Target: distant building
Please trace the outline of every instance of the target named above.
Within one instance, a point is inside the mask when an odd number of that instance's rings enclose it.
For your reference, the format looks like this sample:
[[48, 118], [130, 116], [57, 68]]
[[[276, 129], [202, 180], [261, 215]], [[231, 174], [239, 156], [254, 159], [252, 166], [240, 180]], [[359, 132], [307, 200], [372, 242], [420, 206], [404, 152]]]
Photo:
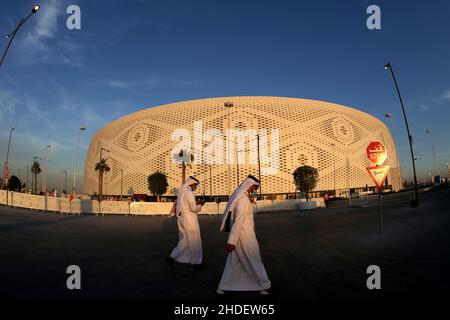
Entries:
[[[138, 194], [148, 194], [147, 176], [156, 171], [167, 173], [169, 186], [167, 195], [173, 195], [181, 182], [182, 171], [178, 152], [184, 148], [184, 162], [191, 162], [190, 154], [194, 155], [194, 162], [186, 168], [186, 175], [195, 175], [201, 182], [198, 193], [208, 195], [226, 195], [237, 186], [237, 182], [249, 174], [259, 176], [259, 162], [261, 166], [262, 193], [267, 194], [287, 194], [296, 192], [292, 174], [297, 167], [305, 164], [317, 168], [320, 176], [316, 191], [337, 190], [337, 194], [346, 194], [375, 186], [365, 168], [371, 164], [366, 157], [366, 148], [370, 141], [379, 140], [386, 146], [389, 155], [385, 164], [392, 166], [387, 182], [394, 191], [401, 189], [401, 174], [398, 165], [396, 148], [393, 138], [386, 125], [375, 117], [356, 109], [327, 102], [295, 98], [244, 96], [203, 99], [179, 102], [154, 107], [128, 115], [114, 121], [98, 131], [92, 139], [86, 158], [84, 170], [84, 192], [92, 194], [98, 191], [98, 173], [93, 169], [99, 160], [100, 147], [110, 151], [102, 153], [112, 170], [104, 175], [104, 194], [119, 195], [122, 187], [124, 195], [131, 189]], [[226, 131], [229, 127], [233, 132], [254, 133], [244, 136], [245, 144], [238, 149], [231, 137], [228, 157], [230, 164], [225, 163], [227, 156], [227, 146]], [[190, 146], [182, 147], [177, 132], [187, 132], [190, 136]], [[260, 155], [257, 155], [257, 140], [255, 133], [259, 134]], [[214, 145], [206, 146], [208, 137], [213, 139]], [[218, 160], [222, 156], [224, 162], [207, 164]], [[236, 164], [235, 158], [239, 158], [240, 163]], [[228, 108], [225, 103], [232, 103]], [[171, 141], [175, 134], [176, 141]]]

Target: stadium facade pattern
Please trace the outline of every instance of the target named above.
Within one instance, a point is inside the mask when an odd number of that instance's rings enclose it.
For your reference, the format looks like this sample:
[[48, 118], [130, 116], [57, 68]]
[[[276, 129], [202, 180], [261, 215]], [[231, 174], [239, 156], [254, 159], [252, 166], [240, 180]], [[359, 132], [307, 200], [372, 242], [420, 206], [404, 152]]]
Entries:
[[[275, 175], [262, 175], [262, 189], [264, 194], [282, 194], [295, 192], [292, 173], [298, 166], [306, 164], [319, 169], [319, 180], [316, 190], [320, 191], [337, 189], [339, 194], [349, 190], [375, 186], [365, 168], [371, 164], [366, 157], [366, 148], [370, 141], [378, 140], [384, 143], [389, 154], [386, 163], [392, 167], [388, 179], [394, 190], [401, 189], [401, 172], [398, 166], [396, 147], [392, 136], [387, 126], [375, 117], [356, 109], [327, 102], [295, 98], [252, 96], [201, 99], [178, 102], [150, 108], [127, 115], [110, 123], [96, 133], [92, 139], [85, 161], [84, 172], [84, 193], [95, 194], [98, 189], [98, 173], [94, 169], [99, 159], [100, 147], [110, 151], [102, 153], [111, 169], [104, 177], [104, 194], [113, 195], [121, 195], [121, 175], [123, 169], [123, 193], [149, 194], [147, 179], [148, 175], [159, 170], [167, 174], [169, 185], [167, 195], [174, 195], [181, 182], [181, 166], [173, 162], [173, 150], [178, 142], [170, 140], [174, 130], [182, 128], [188, 129], [194, 137], [194, 121], [202, 121], [203, 132], [212, 128], [221, 130], [224, 135], [229, 123], [229, 128], [252, 129], [266, 128], [269, 132], [269, 153], [270, 151], [270, 129], [279, 129], [279, 172]], [[187, 175], [195, 175], [201, 182], [199, 192], [209, 195], [228, 195], [228, 164], [214, 164], [210, 167], [205, 164], [192, 164], [187, 170]], [[239, 173], [241, 180], [248, 174], [258, 175], [258, 166], [247, 162], [239, 165]], [[230, 165], [231, 191], [237, 185], [237, 165]], [[269, 165], [266, 158], [261, 158], [263, 168]], [[230, 102], [234, 105], [229, 108], [224, 107], [225, 102]], [[238, 159], [245, 155], [241, 152]]]

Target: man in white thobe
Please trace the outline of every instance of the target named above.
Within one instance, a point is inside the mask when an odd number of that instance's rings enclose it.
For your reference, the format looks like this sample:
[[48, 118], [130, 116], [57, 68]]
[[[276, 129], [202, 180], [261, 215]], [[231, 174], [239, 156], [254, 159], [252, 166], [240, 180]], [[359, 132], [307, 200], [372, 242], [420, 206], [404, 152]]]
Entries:
[[270, 294], [267, 290], [271, 288], [271, 283], [261, 260], [258, 242], [255, 236], [253, 211], [254, 207], [253, 198], [260, 184], [258, 180], [252, 176], [248, 176], [242, 183], [233, 193], [225, 210], [221, 228], [221, 231], [231, 230], [225, 247], [228, 254], [225, 268], [219, 285], [217, 291], [218, 294], [224, 294], [224, 291], [259, 291], [263, 295]]
[[184, 263], [188, 263], [195, 268], [202, 268], [206, 266], [202, 262], [202, 244], [198, 219], [198, 214], [200, 211], [203, 203], [197, 203], [194, 194], [199, 182], [195, 177], [190, 176], [179, 189], [176, 201], [174, 207], [174, 214], [177, 219], [179, 238], [178, 244], [173, 250], [169, 257], [165, 258], [172, 268], [174, 267], [174, 262]]

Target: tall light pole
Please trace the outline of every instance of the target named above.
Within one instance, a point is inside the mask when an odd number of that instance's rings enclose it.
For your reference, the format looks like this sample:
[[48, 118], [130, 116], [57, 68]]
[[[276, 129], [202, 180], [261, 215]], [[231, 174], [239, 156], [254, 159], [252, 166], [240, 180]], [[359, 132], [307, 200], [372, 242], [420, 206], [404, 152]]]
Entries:
[[64, 174], [64, 184], [63, 189], [66, 194], [67, 194], [67, 174], [68, 174], [67, 170], [62, 170], [62, 171]]
[[258, 172], [259, 176], [258, 178], [260, 182], [259, 192], [260, 194], [260, 199], [263, 200], [262, 193], [262, 187], [261, 170], [261, 166], [260, 149], [260, 136], [258, 132], [257, 137], [257, 147], [258, 165]]
[[[205, 156], [202, 157], [203, 161], [202, 165], [203, 169], [203, 197], [205, 197], [206, 191], [206, 172], [208, 165], [206, 162]], [[202, 154], [205, 154], [204, 149], [209, 145], [206, 143], [204, 144], [203, 145]], [[209, 161], [209, 156], [208, 159]]]
[[[99, 195], [99, 203], [101, 202], [102, 194], [101, 196], [100, 192], [102, 181], [100, 179], [100, 174], [99, 176], [99, 183], [98, 187]], [[99, 163], [101, 163], [102, 159], [102, 152], [104, 151], [108, 152], [110, 151], [102, 147], [100, 149], [100, 159]], [[103, 178], [103, 175], [102, 176]]]
[[4, 178], [3, 180], [6, 188], [8, 190], [9, 169], [8, 166], [9, 156], [11, 139], [14, 128], [11, 128], [10, 131], [8, 143], [7, 154], [5, 165]]
[[226, 143], [227, 153], [226, 157], [227, 165], [227, 192], [229, 197], [231, 194], [230, 185], [231, 181], [231, 177], [230, 152], [230, 143], [231, 145], [229, 134], [230, 127], [229, 116], [229, 111], [232, 106], [233, 108], [233, 103], [231, 102], [225, 102], [223, 107], [227, 108], [227, 126]]
[[86, 130], [86, 128], [83, 124], [79, 127], [78, 134], [76, 150], [76, 155], [74, 163], [73, 174], [73, 186], [72, 193], [75, 194], [76, 194], [76, 178], [78, 166], [79, 150], [80, 138], [81, 132]]
[[[392, 113], [389, 112], [385, 114], [385, 117], [388, 121], [388, 125], [390, 129], [393, 139], [395, 146], [396, 157], [397, 173], [397, 180], [400, 180], [400, 179], [401, 175], [401, 171], [400, 164], [397, 147], [396, 139], [394, 133], [393, 122], [392, 117], [393, 117]], [[401, 180], [400, 183], [400, 188], [402, 184]]]
[[392, 65], [388, 62], [385, 66], [385, 70], [389, 69], [393, 79], [400, 102], [404, 119], [407, 131], [409, 144], [410, 148], [411, 158], [413, 170], [414, 184], [414, 193], [415, 197], [411, 202], [411, 206], [416, 208], [419, 204], [418, 188], [417, 181], [416, 171], [414, 158], [414, 154], [412, 144], [412, 135], [411, 135], [404, 107], [403, 102], [397, 82], [393, 71]]
[[337, 196], [336, 183], [336, 164], [335, 153], [335, 149], [336, 145], [333, 143], [332, 142], [331, 146], [333, 150], [333, 164], [334, 180], [334, 190], [335, 196]]
[[122, 201], [123, 191], [123, 169], [121, 168], [118, 169], [121, 171], [121, 181], [120, 194], [120, 198]]
[[2, 65], [5, 59], [7, 53], [9, 49], [16, 34], [22, 26], [30, 17], [32, 15], [37, 12], [40, 8], [41, 7], [37, 4], [35, 5], [34, 5], [31, 11], [26, 18], [22, 18], [18, 23], [16, 27], [12, 32], [7, 35], [7, 37], [9, 40], [7, 45], [0, 60], [0, 66]]
[[[236, 165], [237, 173], [237, 186], [241, 185], [240, 184], [240, 172], [239, 165], [240, 153], [243, 152], [250, 152], [250, 150], [248, 149], [244, 149], [238, 150], [236, 146], [236, 157], [237, 167]], [[244, 155], [244, 164], [245, 166], [245, 161], [246, 157], [244, 153]]]
[[236, 183], [237, 181], [237, 188], [239, 185], [240, 180], [239, 173], [239, 152], [242, 150], [237, 150], [237, 145], [236, 148], [236, 163], [237, 179]]
[[27, 186], [26, 191], [26, 193], [28, 193], [29, 185], [28, 183], [29, 179], [28, 180], [30, 168], [29, 166], [26, 166], [26, 170], [27, 168], [26, 173], [27, 171], [26, 178], [26, 188]]
[[210, 163], [209, 165], [210, 181], [210, 198], [212, 198], [212, 166]]
[[435, 147], [433, 143], [432, 136], [432, 130], [427, 128], [426, 133], [429, 135], [430, 141], [432, 148], [432, 152], [434, 164], [434, 172], [435, 176], [438, 176], [439, 174], [439, 168], [437, 159], [435, 151]]
[[45, 194], [47, 191], [47, 187], [46, 182], [47, 182], [48, 164], [48, 150], [49, 150], [51, 146], [48, 144], [45, 149], [45, 172], [43, 176], [42, 189], [42, 190]]
[[[180, 150], [178, 154], [181, 160], [182, 178], [182, 184], [185, 182], [186, 178], [186, 169], [187, 167], [191, 168], [191, 164], [194, 160], [194, 158], [193, 154], [188, 152], [184, 150]], [[191, 159], [187, 161], [185, 161], [185, 157], [189, 157]], [[186, 156], [185, 154], [186, 152]]]
[[450, 179], [450, 162], [446, 162], [447, 170], [447, 178]]
[[414, 159], [415, 161], [419, 161], [419, 182], [423, 183], [425, 182], [423, 166], [423, 157], [415, 157]]

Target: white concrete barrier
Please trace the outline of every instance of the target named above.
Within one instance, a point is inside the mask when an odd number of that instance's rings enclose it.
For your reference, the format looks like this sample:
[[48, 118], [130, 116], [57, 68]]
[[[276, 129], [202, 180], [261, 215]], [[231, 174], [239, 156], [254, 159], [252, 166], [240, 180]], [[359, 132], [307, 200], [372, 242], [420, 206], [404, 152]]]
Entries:
[[259, 212], [266, 211], [270, 210], [270, 209], [272, 205], [272, 200], [258, 200], [257, 199], [256, 204], [255, 212]]
[[59, 206], [59, 210], [61, 213], [65, 213], [70, 214], [72, 213], [72, 205], [71, 201], [68, 200], [70, 199], [60, 199], [59, 203], [58, 201]]
[[132, 202], [130, 205], [130, 214], [133, 215], [156, 215], [156, 207], [155, 203], [147, 202]]
[[225, 210], [227, 203], [228, 202], [220, 202], [219, 205], [219, 213], [222, 214]]
[[220, 214], [223, 212], [219, 212], [219, 204], [218, 204], [214, 202], [206, 202], [203, 206], [201, 212], [200, 210], [200, 214], [211, 215], [215, 215]]
[[82, 212], [85, 213], [89, 213], [93, 214], [98, 215], [100, 210], [99, 207], [99, 202], [96, 200], [92, 200], [91, 203], [91, 208], [90, 212]]
[[[102, 201], [100, 207], [97, 200], [84, 199], [74, 199], [71, 201], [67, 198], [26, 194], [9, 191], [7, 200], [5, 190], [0, 190], [0, 204], [7, 204], [13, 206], [41, 210], [71, 214], [98, 214], [149, 215], [168, 215], [173, 205], [173, 202], [135, 202], [129, 203], [125, 201]], [[308, 202], [301, 200], [260, 200], [256, 202], [255, 212], [295, 210], [301, 210], [312, 209], [325, 206], [323, 198], [316, 198]], [[206, 202], [199, 214], [212, 215], [222, 214], [228, 202], [222, 202], [218, 204], [214, 202]]]
[[314, 201], [301, 201], [299, 207], [300, 210], [307, 210], [316, 209], [316, 202]]
[[[17, 207], [27, 208], [37, 210], [46, 210], [46, 200], [44, 196], [32, 195], [21, 193], [13, 192], [9, 192], [8, 201], [8, 205], [14, 206]], [[5, 194], [6, 196], [6, 191]]]
[[6, 191], [4, 190], [0, 190], [0, 204], [6, 204]]
[[59, 202], [63, 199], [60, 198], [52, 197], [47, 197], [47, 211], [58, 212], [60, 212], [60, 206]]
[[261, 200], [256, 202], [256, 207], [255, 212], [275, 211], [298, 210], [309, 210], [317, 208], [324, 207], [325, 205], [322, 198], [318, 198], [316, 199], [312, 199], [308, 201], [298, 199], [278, 200]]
[[101, 206], [101, 213], [104, 214], [121, 214], [126, 215], [130, 214], [130, 206], [128, 202], [124, 201], [102, 201]]

